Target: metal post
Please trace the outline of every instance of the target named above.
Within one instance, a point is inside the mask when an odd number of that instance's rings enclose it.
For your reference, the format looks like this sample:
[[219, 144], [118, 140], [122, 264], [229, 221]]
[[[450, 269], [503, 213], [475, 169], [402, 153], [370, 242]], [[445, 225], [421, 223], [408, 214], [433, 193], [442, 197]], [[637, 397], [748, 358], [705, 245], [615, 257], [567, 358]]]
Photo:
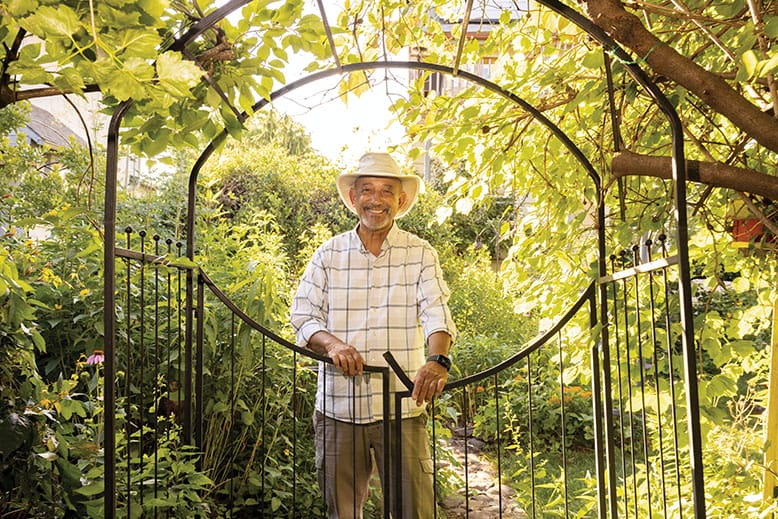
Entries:
[[104, 299], [103, 307], [104, 345], [104, 432], [105, 436], [104, 449], [105, 468], [104, 477], [104, 517], [111, 519], [115, 516], [116, 463], [115, 454], [116, 443], [115, 434], [115, 312], [115, 288], [116, 284], [115, 253], [117, 196], [118, 146], [120, 125], [123, 117], [133, 101], [126, 101], [116, 108], [109, 124], [107, 140], [104, 216]]

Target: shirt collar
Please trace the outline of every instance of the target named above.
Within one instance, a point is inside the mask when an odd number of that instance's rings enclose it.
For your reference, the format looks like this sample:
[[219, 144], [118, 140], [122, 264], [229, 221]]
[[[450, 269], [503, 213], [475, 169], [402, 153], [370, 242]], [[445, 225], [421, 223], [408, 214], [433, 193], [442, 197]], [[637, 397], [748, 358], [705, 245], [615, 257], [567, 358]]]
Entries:
[[[397, 245], [399, 237], [400, 230], [395, 220], [381, 247], [382, 254], [393, 246]], [[367, 254], [368, 252], [358, 235], [357, 231], [359, 224], [352, 230], [354, 240], [358, 243], [359, 250], [363, 253]]]

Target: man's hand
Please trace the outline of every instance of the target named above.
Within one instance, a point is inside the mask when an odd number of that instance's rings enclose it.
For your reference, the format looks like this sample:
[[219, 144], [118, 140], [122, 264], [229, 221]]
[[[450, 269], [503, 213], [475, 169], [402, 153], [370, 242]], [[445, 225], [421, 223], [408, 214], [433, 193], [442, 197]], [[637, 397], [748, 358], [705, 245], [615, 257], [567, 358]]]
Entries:
[[448, 375], [448, 371], [438, 363], [434, 361], [429, 361], [421, 367], [413, 381], [414, 385], [411, 398], [416, 401], [417, 406], [421, 406], [425, 403], [430, 401], [441, 393], [447, 381]]
[[335, 367], [340, 369], [348, 376], [362, 375], [364, 363], [363, 359], [359, 352], [352, 346], [346, 343], [337, 337], [326, 331], [320, 330], [312, 335], [308, 344], [308, 348], [317, 353], [324, 355], [328, 355], [332, 360]]
[[333, 361], [334, 366], [340, 369], [348, 376], [362, 375], [363, 371], [364, 361], [361, 355], [353, 346], [341, 341], [336, 341], [329, 345], [328, 354]]

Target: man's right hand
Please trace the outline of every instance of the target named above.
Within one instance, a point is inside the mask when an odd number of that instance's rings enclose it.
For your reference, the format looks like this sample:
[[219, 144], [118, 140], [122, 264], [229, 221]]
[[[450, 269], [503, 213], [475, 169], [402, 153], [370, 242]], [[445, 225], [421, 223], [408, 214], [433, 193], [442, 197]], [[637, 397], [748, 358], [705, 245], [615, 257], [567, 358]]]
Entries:
[[335, 367], [343, 371], [345, 375], [349, 376], [362, 375], [363, 371], [364, 361], [359, 352], [352, 346], [348, 344], [326, 331], [322, 330], [313, 334], [309, 341], [308, 347], [315, 352], [328, 355], [332, 360]]
[[338, 340], [336, 343], [332, 344], [327, 351], [335, 366], [340, 369], [348, 376], [362, 375], [363, 371], [364, 360], [358, 351], [353, 346]]

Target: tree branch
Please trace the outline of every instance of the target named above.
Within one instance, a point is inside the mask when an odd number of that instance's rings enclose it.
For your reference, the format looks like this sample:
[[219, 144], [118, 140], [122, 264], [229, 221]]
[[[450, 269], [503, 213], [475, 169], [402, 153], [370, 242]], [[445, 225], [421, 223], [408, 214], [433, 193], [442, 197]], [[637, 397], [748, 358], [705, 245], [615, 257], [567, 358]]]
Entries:
[[650, 32], [641, 22], [639, 18], [625, 10], [620, 0], [584, 0], [584, 6], [591, 20], [612, 37], [644, 59], [655, 73], [663, 75], [673, 80], [700, 98], [714, 110], [725, 117], [763, 146], [778, 153], [778, 119], [761, 110], [742, 96], [718, 76], [706, 70], [665, 44]]
[[[0, 84], [0, 108], [4, 107], [19, 101], [52, 96], [75, 93], [71, 91], [64, 91], [55, 87], [50, 87], [32, 88], [19, 91], [14, 90], [5, 84]], [[98, 85], [87, 85], [82, 91], [82, 93], [96, 92], [100, 91]]]
[[[767, 197], [772, 200], [778, 200], [778, 178], [773, 176], [748, 169], [735, 167], [716, 162], [702, 162], [694, 160], [686, 160], [687, 180], [704, 184]], [[640, 155], [626, 150], [615, 155], [612, 162], [612, 174], [617, 178], [635, 175], [653, 177], [665, 179], [672, 179], [672, 157]]]

